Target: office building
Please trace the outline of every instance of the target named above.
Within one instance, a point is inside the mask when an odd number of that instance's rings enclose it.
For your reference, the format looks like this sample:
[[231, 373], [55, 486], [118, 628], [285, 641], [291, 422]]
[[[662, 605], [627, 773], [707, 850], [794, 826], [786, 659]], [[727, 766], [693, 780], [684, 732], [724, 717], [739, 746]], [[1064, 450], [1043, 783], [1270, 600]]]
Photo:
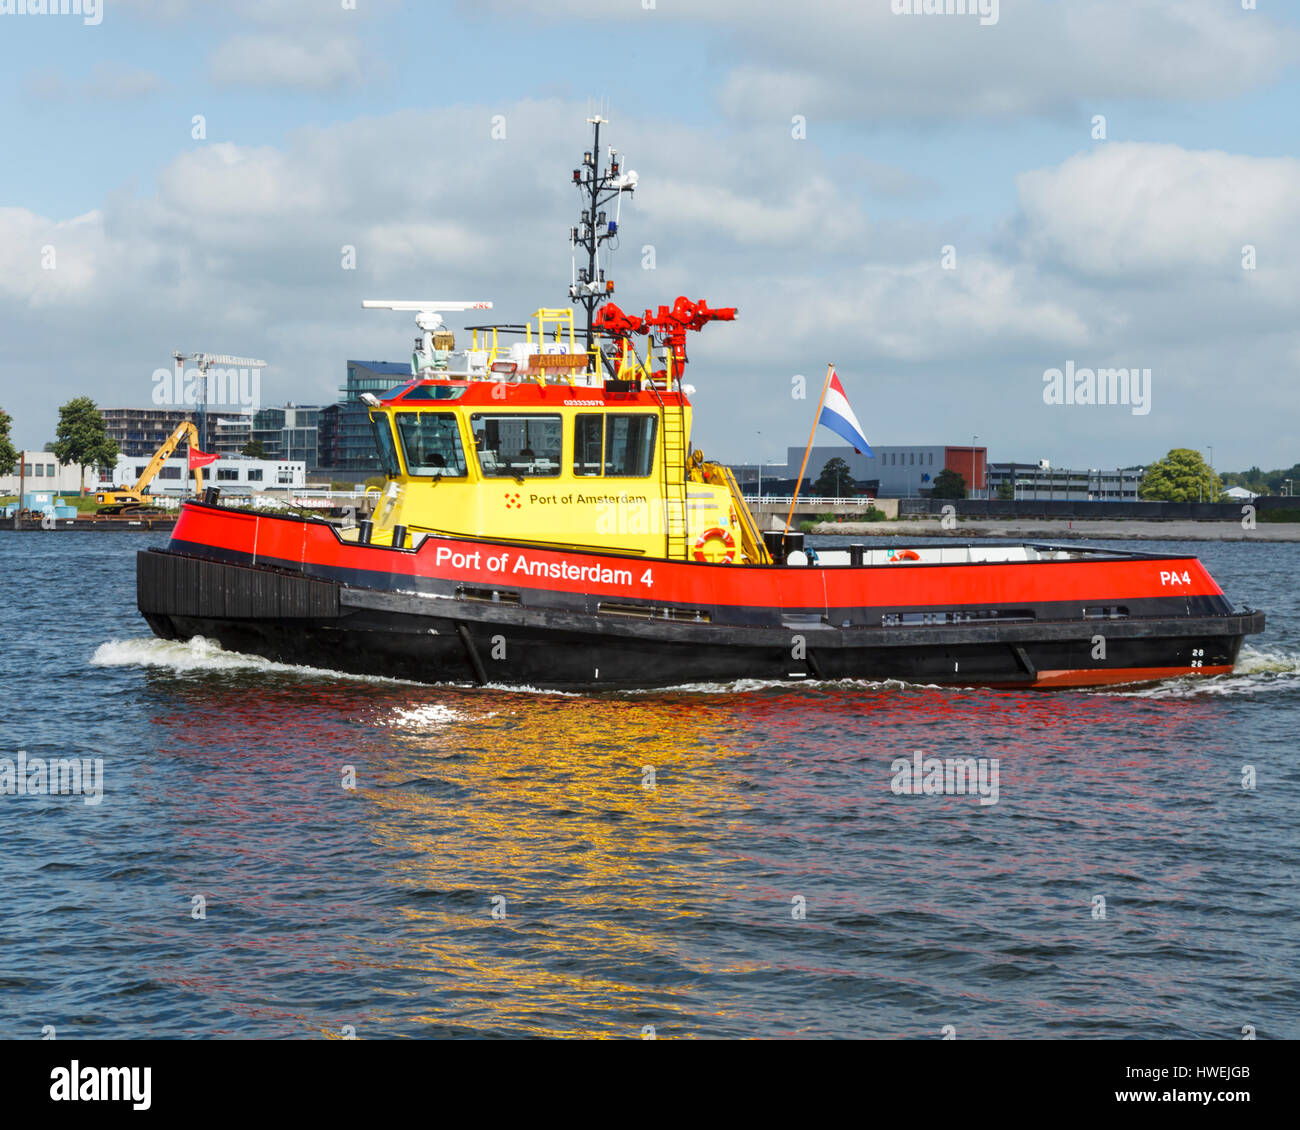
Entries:
[[339, 401], [320, 410], [318, 417], [318, 466], [332, 470], [377, 474], [380, 470], [368, 408], [359, 398], [366, 391], [380, 398], [393, 387], [412, 379], [410, 363], [347, 360], [347, 383], [339, 389], [342, 395]]

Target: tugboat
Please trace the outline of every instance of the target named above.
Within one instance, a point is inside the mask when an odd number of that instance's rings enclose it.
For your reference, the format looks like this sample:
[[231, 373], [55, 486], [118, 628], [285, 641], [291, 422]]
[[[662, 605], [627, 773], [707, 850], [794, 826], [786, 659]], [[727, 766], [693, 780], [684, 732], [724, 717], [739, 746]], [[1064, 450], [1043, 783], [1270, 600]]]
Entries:
[[462, 349], [441, 316], [492, 309], [490, 301], [366, 301], [367, 308], [415, 312], [418, 330], [410, 378], [380, 397], [364, 393], [386, 482], [367, 517], [348, 530], [320, 519], [225, 508], [214, 488], [184, 506], [167, 548], [138, 554], [138, 607], [158, 637], [203, 638], [281, 662], [413, 680], [578, 689], [649, 687], [738, 680], [853, 679], [1037, 688], [1090, 687], [1229, 673], [1245, 636], [1264, 630], [1263, 612], [1234, 608], [1197, 558], [1037, 544], [806, 551], [798, 534], [761, 532], [729, 469], [693, 448], [686, 336], [738, 313], [682, 297], [636, 316], [618, 309], [600, 257], [618, 235], [618, 204], [638, 183], [613, 149], [601, 155], [601, 117], [594, 117], [594, 144], [572, 176], [582, 198], [581, 222], [569, 231], [576, 263], [567, 307], [538, 309], [527, 324], [473, 324]]

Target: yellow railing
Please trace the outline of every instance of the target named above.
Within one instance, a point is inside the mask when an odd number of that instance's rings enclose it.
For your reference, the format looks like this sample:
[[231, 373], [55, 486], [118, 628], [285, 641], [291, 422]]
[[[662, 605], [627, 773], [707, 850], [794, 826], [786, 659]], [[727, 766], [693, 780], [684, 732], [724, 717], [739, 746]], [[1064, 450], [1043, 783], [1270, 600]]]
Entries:
[[772, 564], [772, 559], [764, 542], [758, 525], [746, 502], [730, 468], [722, 464], [707, 462], [701, 467], [705, 482], [727, 487], [731, 496], [732, 506], [741, 528], [742, 551], [749, 563]]
[[[648, 386], [651, 381], [654, 369], [653, 354], [653, 342], [648, 337], [645, 361], [641, 360], [633, 347], [627, 347], [620, 358], [618, 372], [619, 379], [635, 379]], [[665, 369], [666, 377], [664, 391], [672, 391], [673, 365], [671, 346], [665, 350]]]
[[[534, 332], [538, 348], [548, 339], [556, 343], [562, 343], [567, 335], [569, 356], [575, 356], [581, 353], [585, 356], [587, 351], [578, 351], [574, 327], [573, 310], [569, 308], [541, 308], [535, 311], [525, 327], [525, 344], [534, 345]], [[498, 326], [488, 330], [473, 330], [471, 348], [475, 351], [484, 350], [487, 354], [488, 368], [504, 355], [509, 355], [509, 346], [500, 343]], [[594, 346], [591, 351], [592, 361], [584, 361], [582, 365], [562, 366], [552, 375], [562, 377], [571, 385], [578, 370], [588, 368], [594, 360], [598, 372], [600, 360], [599, 350]], [[543, 384], [548, 374], [544, 372], [531, 378]], [[480, 331], [484, 335], [480, 346]]]

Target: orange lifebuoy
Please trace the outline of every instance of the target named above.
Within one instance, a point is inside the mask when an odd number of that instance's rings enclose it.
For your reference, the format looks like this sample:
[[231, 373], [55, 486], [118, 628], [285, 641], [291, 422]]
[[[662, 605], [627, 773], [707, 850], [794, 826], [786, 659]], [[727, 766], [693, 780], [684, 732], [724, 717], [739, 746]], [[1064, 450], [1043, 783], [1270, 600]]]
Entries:
[[893, 563], [904, 561], [920, 561], [920, 555], [914, 550], [909, 549], [897, 551], [888, 558], [888, 562]]
[[735, 558], [735, 542], [731, 533], [721, 528], [715, 527], [703, 531], [696, 540], [694, 547], [694, 557], [696, 561], [708, 563], [709, 559], [704, 555], [704, 547], [707, 542], [714, 539], [719, 540], [726, 546], [726, 551], [718, 561], [725, 563], [733, 563]]

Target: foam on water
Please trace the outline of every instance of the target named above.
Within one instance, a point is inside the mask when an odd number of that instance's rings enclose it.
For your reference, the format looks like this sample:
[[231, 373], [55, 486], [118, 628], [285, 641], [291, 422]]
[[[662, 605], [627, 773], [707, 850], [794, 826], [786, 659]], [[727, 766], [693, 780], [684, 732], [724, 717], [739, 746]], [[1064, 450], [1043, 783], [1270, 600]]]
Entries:
[[1259, 649], [1245, 643], [1231, 674], [1210, 677], [1183, 677], [1164, 681], [1155, 685], [1123, 690], [1102, 690], [1094, 693], [1131, 697], [1165, 699], [1209, 696], [1220, 697], [1250, 695], [1300, 689], [1300, 656], [1272, 649]]
[[915, 683], [897, 679], [874, 680], [866, 679], [763, 679], [743, 678], [728, 682], [687, 683], [664, 687], [637, 689], [621, 689], [618, 693], [630, 695], [652, 695], [672, 693], [711, 695], [728, 695], [753, 694], [771, 690], [789, 691], [795, 688], [835, 689], [842, 688], [869, 690], [944, 689], [936, 684]]
[[252, 671], [289, 674], [301, 677], [356, 680], [369, 682], [402, 683], [406, 681], [377, 676], [356, 675], [338, 671], [276, 662], [263, 657], [224, 650], [218, 642], [197, 636], [187, 641], [170, 641], [152, 637], [109, 641], [98, 646], [90, 659], [91, 666], [100, 667], [141, 667], [167, 670], [177, 674]]
[[[183, 642], [151, 638], [110, 640], [97, 647], [89, 662], [95, 667], [138, 667], [168, 670], [177, 674], [252, 671], [307, 677], [419, 686], [428, 684], [276, 662], [254, 655], [225, 651], [219, 643], [199, 636]], [[1256, 648], [1246, 644], [1231, 675], [1209, 677], [1182, 677], [1142, 687], [1085, 689], [1084, 693], [1131, 697], [1166, 698], [1242, 695], [1300, 689], [1300, 655], [1274, 650]], [[728, 682], [695, 682], [666, 687], [637, 689], [610, 688], [616, 693], [630, 695], [690, 694], [695, 695], [746, 695], [802, 687], [819, 689], [852, 688], [867, 690], [941, 689], [936, 684], [914, 683], [896, 679], [876, 680], [761, 679], [743, 678]], [[491, 683], [482, 688], [467, 683], [451, 682], [444, 685], [519, 695], [582, 697], [584, 693]], [[431, 717], [411, 717], [411, 724], [426, 724], [437, 720]]]
[[1300, 656], [1271, 649], [1260, 649], [1245, 643], [1240, 654], [1232, 675], [1266, 673], [1300, 674]]
[[394, 708], [387, 718], [376, 719], [375, 724], [379, 726], [417, 730], [436, 729], [453, 722], [469, 720], [480, 721], [494, 717], [497, 712], [487, 712], [479, 714], [472, 714], [454, 709], [442, 703], [431, 703], [408, 708]]
[[[505, 684], [489, 682], [480, 689], [501, 693], [565, 697], [583, 697], [583, 692], [570, 691], [555, 689], [540, 688], [525, 684]], [[463, 686], [479, 689], [476, 684], [456, 684]]]

